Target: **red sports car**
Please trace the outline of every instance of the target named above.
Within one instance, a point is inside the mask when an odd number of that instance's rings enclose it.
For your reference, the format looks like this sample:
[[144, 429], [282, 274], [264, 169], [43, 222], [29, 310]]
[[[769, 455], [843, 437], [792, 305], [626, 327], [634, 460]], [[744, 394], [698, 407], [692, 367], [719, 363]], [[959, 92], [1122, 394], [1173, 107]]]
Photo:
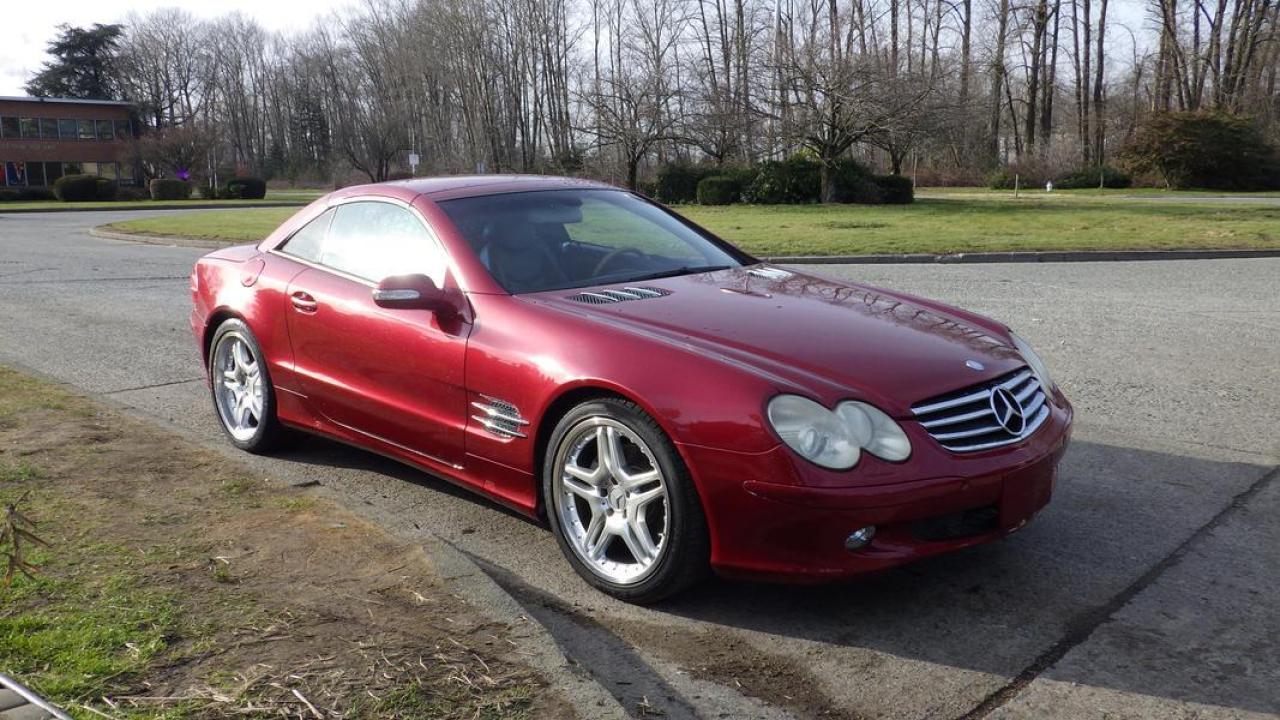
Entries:
[[192, 327], [207, 368], [216, 413], [233, 444], [250, 452], [266, 452], [293, 428], [322, 434], [411, 464], [548, 522], [572, 567], [594, 587], [631, 602], [652, 602], [682, 590], [712, 569], [724, 575], [817, 580], [857, 575], [1001, 537], [1020, 528], [1048, 502], [1074, 411], [1034, 352], [1002, 323], [906, 294], [826, 279], [761, 262], [658, 204], [608, 185], [558, 178], [509, 176], [424, 179], [347, 188], [311, 203], [259, 244], [220, 249], [199, 260], [191, 277]]

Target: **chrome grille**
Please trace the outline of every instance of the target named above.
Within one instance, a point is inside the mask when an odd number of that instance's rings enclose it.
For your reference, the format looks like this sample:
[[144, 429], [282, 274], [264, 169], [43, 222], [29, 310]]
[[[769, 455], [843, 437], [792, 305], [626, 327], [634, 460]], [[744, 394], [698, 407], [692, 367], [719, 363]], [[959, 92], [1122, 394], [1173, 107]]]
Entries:
[[629, 287], [584, 291], [568, 296], [569, 300], [590, 304], [606, 304], [634, 300], [662, 297], [671, 294], [670, 291], [660, 288], [644, 286], [640, 287]]
[[[1018, 442], [1034, 433], [1050, 415], [1045, 394], [1036, 377], [1028, 368], [1024, 367], [991, 381], [933, 398], [912, 406], [914, 416], [931, 436], [945, 448], [954, 452], [971, 452], [989, 449]], [[1023, 427], [1019, 432], [1013, 432], [1000, 422], [997, 416], [997, 404], [1003, 412], [1007, 398], [1014, 398], [1021, 411]], [[1002, 390], [1007, 392], [1003, 399], [993, 399]]]
[[507, 438], [523, 438], [527, 436], [521, 429], [530, 423], [523, 418], [516, 407], [509, 402], [488, 396], [482, 395], [482, 401], [472, 402], [471, 406], [480, 412], [472, 415], [472, 419], [476, 421], [492, 434]]

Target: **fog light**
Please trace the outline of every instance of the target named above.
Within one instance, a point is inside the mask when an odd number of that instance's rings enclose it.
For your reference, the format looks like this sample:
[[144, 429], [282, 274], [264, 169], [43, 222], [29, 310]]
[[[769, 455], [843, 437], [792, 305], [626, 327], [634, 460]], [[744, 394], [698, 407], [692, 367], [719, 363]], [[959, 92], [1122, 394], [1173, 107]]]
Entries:
[[850, 551], [855, 551], [861, 549], [870, 543], [874, 537], [876, 532], [876, 527], [872, 525], [858, 529], [846, 538], [845, 543], [845, 548]]

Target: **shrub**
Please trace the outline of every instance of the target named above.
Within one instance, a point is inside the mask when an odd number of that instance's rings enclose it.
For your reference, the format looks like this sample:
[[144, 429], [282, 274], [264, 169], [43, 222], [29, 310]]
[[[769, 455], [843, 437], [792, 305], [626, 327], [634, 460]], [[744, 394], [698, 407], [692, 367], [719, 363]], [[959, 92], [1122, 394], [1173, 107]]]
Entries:
[[0, 188], [0, 202], [12, 202], [20, 200], [20, 194], [18, 190], [6, 188]]
[[851, 159], [836, 160], [831, 173], [832, 188], [830, 198], [832, 202], [843, 203], [876, 204], [881, 202], [879, 188], [873, 181], [871, 172], [860, 163]]
[[226, 197], [237, 199], [264, 199], [266, 192], [266, 184], [263, 179], [252, 177], [238, 177], [227, 182], [226, 189]]
[[[987, 178], [987, 186], [991, 189], [1006, 190], [1015, 188], [1015, 177], [1017, 173], [1015, 169], [1010, 167], [1001, 167], [992, 172]], [[1021, 187], [1026, 187], [1026, 182], [1018, 178], [1018, 181]]]
[[77, 175], [66, 175], [57, 179], [54, 184], [54, 194], [57, 199], [66, 202], [76, 202], [96, 200], [98, 195], [98, 180], [96, 176], [81, 174]]
[[23, 187], [2, 190], [3, 195], [0, 195], [0, 200], [33, 201], [43, 201], [56, 199], [52, 190], [44, 187]]
[[116, 181], [103, 178], [96, 178], [95, 199], [106, 201], [115, 200], [117, 196], [118, 186]]
[[647, 198], [656, 199], [656, 194], [657, 183], [652, 180], [638, 180], [636, 185], [635, 192]]
[[153, 200], [184, 200], [190, 198], [192, 188], [189, 182], [172, 178], [158, 178], [150, 181], [149, 186], [150, 195]]
[[122, 201], [139, 201], [149, 199], [149, 193], [145, 190], [139, 187], [119, 186], [116, 192], [116, 199]]
[[1139, 172], [1155, 171], [1159, 173], [1172, 188], [1183, 189], [1196, 187], [1232, 191], [1254, 191], [1280, 188], [1280, 155], [1250, 118], [1218, 112], [1177, 112], [1154, 115], [1120, 154], [1132, 170]]
[[701, 180], [697, 186], [697, 200], [700, 205], [727, 205], [737, 202], [741, 195], [741, 185], [736, 178], [728, 176], [711, 176]]
[[664, 166], [658, 171], [655, 190], [657, 201], [670, 204], [689, 203], [696, 201], [698, 183], [704, 178], [719, 174], [717, 168], [710, 166], [702, 166], [683, 163], [672, 163]]
[[899, 175], [874, 175], [872, 180], [879, 191], [881, 202], [888, 204], [911, 204], [914, 200], [914, 185], [911, 178]]
[[202, 200], [215, 200], [220, 199], [222, 193], [219, 188], [205, 184], [201, 184], [195, 189]]
[[762, 204], [798, 204], [815, 203], [819, 201], [821, 188], [820, 166], [817, 161], [801, 156], [795, 156], [783, 161], [769, 161], [762, 164], [755, 178], [743, 191], [743, 202]]
[[412, 179], [414, 176], [412, 172], [401, 170], [388, 172], [387, 181], [399, 181]]
[[1106, 188], [1121, 189], [1131, 187], [1132, 179], [1130, 175], [1110, 166], [1104, 165], [1084, 168], [1063, 174], [1053, 179], [1054, 187], [1058, 189], [1077, 189], [1096, 188], [1100, 185]]

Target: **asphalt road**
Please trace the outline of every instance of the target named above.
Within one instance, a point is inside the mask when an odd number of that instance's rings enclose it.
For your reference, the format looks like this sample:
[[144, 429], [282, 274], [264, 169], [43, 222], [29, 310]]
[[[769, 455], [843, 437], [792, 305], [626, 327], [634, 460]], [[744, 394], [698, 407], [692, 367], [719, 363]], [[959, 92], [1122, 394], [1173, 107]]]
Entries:
[[668, 718], [860, 716], [898, 718], [1056, 717], [1280, 717], [1280, 421], [1280, 259], [1106, 263], [922, 266], [826, 266], [816, 270], [948, 300], [1008, 321], [1039, 348], [1078, 410], [1076, 441], [1065, 459], [1055, 501], [1032, 525], [1007, 540], [857, 582], [802, 588], [713, 581], [663, 608], [638, 610], [590, 591], [569, 569], [547, 531], [428, 476], [332, 443], [311, 439], [281, 458], [259, 459], [233, 453], [216, 430], [187, 323], [187, 272], [200, 250], [91, 239], [84, 230], [123, 214], [0, 215], [0, 362], [33, 369], [86, 392], [104, 396], [213, 446], [283, 482], [320, 481], [319, 488], [409, 538], [435, 533], [474, 556], [555, 634], [568, 654], [641, 716], [643, 703]]

